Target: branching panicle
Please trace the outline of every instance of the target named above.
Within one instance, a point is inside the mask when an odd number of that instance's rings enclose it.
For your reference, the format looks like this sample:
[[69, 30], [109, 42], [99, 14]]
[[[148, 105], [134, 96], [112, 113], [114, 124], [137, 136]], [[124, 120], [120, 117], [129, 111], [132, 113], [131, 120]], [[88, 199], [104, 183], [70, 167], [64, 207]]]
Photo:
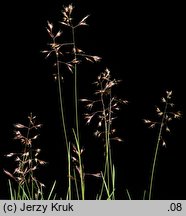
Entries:
[[[69, 5], [64, 7], [62, 11], [62, 21], [58, 22], [61, 24], [67, 26], [71, 29], [72, 33], [72, 39], [67, 42], [63, 39], [63, 34], [65, 34], [65, 32], [61, 30], [54, 32], [54, 24], [48, 21], [47, 23], [47, 27], [46, 28], [50, 38], [51, 38], [51, 42], [48, 44], [49, 48], [48, 50], [43, 50], [42, 53], [46, 54], [46, 58], [53, 54], [57, 57], [57, 62], [53, 64], [58, 67], [58, 64], [62, 64], [65, 65], [68, 70], [73, 73], [74, 71], [74, 67], [75, 65], [80, 63], [84, 60], [86, 60], [90, 62], [99, 62], [101, 59], [101, 57], [93, 55], [87, 54], [81, 49], [78, 47], [76, 45], [74, 38], [75, 29], [78, 27], [87, 25], [86, 21], [89, 16], [89, 15], [85, 16], [77, 25], [73, 25], [72, 20], [73, 22], [72, 13], [75, 7], [71, 4]], [[54, 78], [57, 79], [57, 76], [55, 72], [54, 74]], [[59, 41], [63, 41], [65, 42], [57, 42]], [[61, 76], [63, 78], [62, 73]]]
[[21, 192], [25, 192], [25, 190], [29, 190], [30, 188], [30, 191], [26, 191], [30, 194], [30, 198], [35, 199], [39, 197], [38, 191], [41, 191], [44, 185], [44, 184], [39, 181], [34, 173], [34, 171], [38, 169], [40, 165], [44, 165], [47, 163], [44, 161], [39, 159], [38, 157], [39, 153], [40, 155], [41, 149], [37, 148], [34, 148], [34, 144], [33, 142], [38, 138], [39, 134], [38, 135], [38, 130], [42, 125], [36, 123], [36, 116], [33, 116], [32, 113], [28, 116], [29, 122], [28, 126], [19, 123], [15, 124], [14, 125], [15, 129], [14, 134], [15, 134], [14, 139], [20, 141], [22, 145], [22, 149], [21, 152], [15, 153], [10, 153], [4, 156], [9, 157], [14, 157], [14, 161], [16, 162], [17, 166], [12, 173], [6, 170], [3, 171], [8, 175], [8, 176], [12, 178], [18, 183], [18, 187], [20, 187], [23, 191]]
[[116, 114], [114, 113], [119, 110], [120, 110], [120, 105], [123, 104], [127, 104], [128, 102], [127, 100], [123, 100], [116, 97], [117, 96], [112, 96], [112, 88], [118, 84], [121, 80], [112, 79], [110, 74], [110, 70], [107, 68], [97, 77], [97, 81], [92, 84], [96, 85], [97, 89], [95, 92], [96, 98], [95, 100], [83, 99], [80, 101], [84, 102], [86, 107], [89, 111], [89, 112], [84, 114], [84, 117], [86, 121], [86, 125], [91, 123], [92, 119], [96, 118], [98, 127], [94, 134], [95, 136], [100, 137], [105, 136], [105, 122], [108, 127], [110, 131], [106, 131], [110, 134], [112, 140], [122, 141], [120, 140], [123, 140], [117, 137], [112, 137], [114, 134], [116, 130], [112, 128], [111, 127], [113, 120], [117, 118]]
[[144, 119], [144, 123], [148, 125], [149, 128], [155, 128], [159, 126], [160, 126], [161, 130], [161, 133], [160, 140], [165, 147], [166, 144], [164, 143], [166, 143], [163, 137], [166, 132], [171, 132], [169, 125], [172, 120], [176, 119], [180, 119], [182, 116], [182, 115], [181, 111], [174, 111], [175, 104], [173, 103], [172, 102], [172, 91], [166, 91], [166, 96], [161, 98], [162, 105], [161, 107], [157, 106], [155, 107], [156, 117], [157, 115], [157, 120], [152, 120]]
[[153, 186], [154, 176], [156, 165], [157, 157], [159, 149], [160, 143], [162, 146], [166, 146], [165, 134], [171, 132], [169, 125], [171, 121], [175, 119], [179, 119], [182, 117], [182, 113], [179, 111], [175, 111], [173, 110], [174, 106], [174, 103], [172, 103], [172, 91], [166, 91], [166, 96], [161, 98], [162, 106], [163, 107], [156, 106], [156, 110], [157, 120], [153, 120], [144, 119], [144, 121], [148, 126], [150, 128], [156, 128], [158, 129], [158, 133], [157, 137], [156, 146], [154, 154], [152, 167], [151, 172], [149, 187], [148, 199], [150, 200], [152, 197], [152, 192]]

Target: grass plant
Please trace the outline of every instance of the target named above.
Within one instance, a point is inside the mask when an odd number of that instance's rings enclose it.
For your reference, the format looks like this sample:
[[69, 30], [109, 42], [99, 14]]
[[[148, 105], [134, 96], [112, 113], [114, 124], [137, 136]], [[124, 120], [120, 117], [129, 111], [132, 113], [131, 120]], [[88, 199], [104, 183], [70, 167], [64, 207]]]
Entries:
[[[114, 142], [124, 142], [117, 134], [117, 130], [114, 125], [115, 120], [117, 117], [117, 111], [129, 101], [118, 98], [113, 91], [121, 81], [111, 77], [111, 71], [107, 67], [98, 75], [97, 80], [93, 83], [96, 89], [91, 99], [83, 98], [82, 100], [79, 96], [79, 87], [78, 78], [81, 74], [79, 65], [86, 61], [93, 63], [98, 62], [102, 59], [98, 56], [88, 54], [79, 47], [76, 34], [79, 28], [88, 26], [87, 22], [89, 15], [85, 16], [77, 22], [74, 19], [73, 15], [75, 7], [71, 3], [67, 6], [64, 6], [61, 12], [61, 20], [59, 21], [60, 29], [56, 29], [54, 23], [47, 20], [47, 30], [50, 40], [48, 47], [41, 52], [45, 55], [47, 59], [52, 56], [54, 68], [53, 75], [58, 89], [57, 96], [58, 94], [59, 115], [61, 122], [61, 134], [64, 142], [58, 144], [66, 149], [66, 164], [63, 165], [67, 167], [66, 179], [67, 183], [66, 193], [61, 199], [71, 200], [75, 199], [82, 200], [89, 199], [86, 196], [87, 183], [86, 185], [86, 177], [91, 176], [100, 180], [100, 186], [97, 191], [95, 199], [102, 200], [102, 199], [113, 200], [117, 199], [115, 192], [117, 187], [116, 183], [117, 173], [112, 150]], [[39, 136], [38, 132], [42, 125], [37, 123], [36, 118], [32, 113], [28, 117], [28, 125], [17, 123], [14, 125], [15, 129], [15, 135], [14, 139], [20, 142], [21, 146], [21, 151], [17, 153], [9, 153], [5, 157], [14, 157], [15, 164], [17, 165], [13, 172], [3, 170], [9, 177], [8, 183], [10, 199], [30, 200], [39, 199], [56, 199], [57, 195], [55, 191], [56, 181], [53, 183], [48, 196], [44, 192], [44, 183], [39, 181], [35, 172], [39, 170], [41, 166], [47, 163], [38, 157], [41, 150], [35, 143]], [[154, 181], [157, 168], [157, 158], [161, 146], [166, 146], [165, 133], [170, 133], [170, 129], [169, 125], [172, 120], [181, 118], [181, 111], [173, 111], [174, 105], [171, 100], [172, 98], [172, 91], [166, 91], [166, 96], [161, 98], [162, 104], [162, 108], [156, 106], [156, 112], [158, 119], [154, 121], [146, 119], [144, 121], [149, 127], [157, 129], [157, 137], [150, 175], [149, 185], [142, 198], [151, 200], [153, 197]], [[84, 136], [80, 126], [80, 114], [79, 105], [80, 101], [84, 104], [87, 111], [83, 115], [87, 125], [91, 124], [94, 120], [93, 126], [97, 125], [94, 130], [93, 134], [103, 146], [103, 162], [101, 170], [97, 173], [86, 173], [86, 165], [84, 162], [84, 154], [86, 154], [86, 145], [82, 143], [81, 137]], [[71, 73], [72, 78], [73, 94], [68, 96], [73, 100], [72, 111], [70, 117], [73, 118], [73, 123], [69, 124], [69, 115], [65, 114], [66, 98], [67, 93], [64, 84], [69, 81], [65, 79], [64, 73]], [[127, 199], [132, 199], [128, 189], [126, 189], [127, 195]], [[67, 40], [65, 34], [68, 35]]]

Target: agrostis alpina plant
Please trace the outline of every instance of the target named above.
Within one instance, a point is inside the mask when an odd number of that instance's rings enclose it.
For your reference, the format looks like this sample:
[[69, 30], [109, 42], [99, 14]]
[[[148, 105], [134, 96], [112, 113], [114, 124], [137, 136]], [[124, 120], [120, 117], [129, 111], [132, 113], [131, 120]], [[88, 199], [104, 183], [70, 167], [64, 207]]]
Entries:
[[104, 167], [102, 173], [101, 171], [101, 175], [103, 182], [101, 188], [100, 194], [98, 196], [99, 199], [101, 199], [103, 195], [103, 191], [105, 191], [107, 199], [115, 199], [115, 169], [112, 157], [112, 152], [111, 141], [117, 141], [121, 142], [123, 140], [114, 134], [116, 134], [116, 130], [113, 126], [113, 122], [117, 117], [115, 112], [120, 109], [120, 104], [126, 104], [129, 102], [126, 100], [122, 100], [113, 95], [113, 90], [112, 92], [113, 87], [117, 85], [121, 80], [112, 79], [111, 76], [110, 71], [107, 67], [97, 78], [97, 82], [94, 82], [97, 88], [95, 95], [96, 99], [92, 100], [86, 99], [81, 99], [82, 102], [86, 103], [86, 107], [90, 112], [83, 114], [87, 124], [89, 124], [95, 118], [97, 122], [97, 128], [93, 135], [101, 139], [104, 144], [105, 153], [104, 151], [105, 158]]
[[40, 182], [35, 174], [35, 172], [41, 165], [45, 165], [47, 163], [38, 157], [41, 151], [41, 149], [37, 147], [34, 147], [38, 144], [34, 142], [38, 139], [39, 134], [38, 131], [42, 125], [36, 122], [36, 116], [33, 116], [32, 113], [27, 117], [29, 121], [28, 126], [18, 123], [14, 124], [15, 129], [14, 133], [15, 133], [14, 139], [20, 141], [21, 145], [21, 151], [17, 153], [10, 153], [5, 156], [9, 158], [13, 156], [15, 162], [17, 166], [12, 173], [6, 170], [3, 171], [16, 182], [18, 186], [14, 186], [9, 180], [9, 184], [11, 199], [32, 199], [30, 200], [37, 199], [43, 199], [43, 190], [44, 184]]
[[[64, 6], [62, 12], [62, 19], [59, 23], [62, 25], [64, 32], [61, 29], [55, 33], [53, 23], [47, 21], [47, 31], [52, 41], [48, 44], [50, 49], [42, 51], [42, 53], [45, 53], [47, 58], [52, 55], [56, 56], [54, 65], [55, 67], [54, 77], [57, 82], [58, 88], [58, 92], [60, 107], [61, 118], [63, 131], [67, 152], [68, 168], [68, 187], [66, 199], [71, 199], [72, 197], [71, 182], [72, 178], [71, 169], [71, 143], [74, 143], [78, 150], [79, 163], [80, 169], [77, 169], [80, 179], [81, 197], [77, 191], [79, 199], [85, 199], [85, 186], [82, 161], [79, 156], [82, 148], [80, 145], [79, 130], [79, 126], [78, 95], [78, 84], [77, 80], [78, 72], [78, 64], [85, 60], [92, 62], [96, 62], [100, 61], [100, 57], [94, 55], [90, 55], [86, 54], [83, 50], [78, 47], [76, 41], [76, 32], [79, 28], [83, 26], [87, 26], [86, 21], [89, 15], [86, 16], [79, 21], [80, 22], [75, 23], [73, 17], [74, 6], [71, 4], [67, 6]], [[66, 69], [72, 73], [74, 81], [73, 82], [74, 87], [73, 102], [74, 100], [73, 108], [73, 112], [71, 116], [74, 116], [75, 121], [71, 128], [67, 127], [66, 122], [68, 119], [64, 111], [64, 103], [63, 85], [64, 79], [63, 74]], [[71, 37], [68, 42], [64, 41], [65, 34], [64, 31], [71, 32]]]
[[[120, 106], [128, 103], [128, 101], [119, 98], [113, 94], [115, 86], [119, 84], [122, 80], [113, 79], [108, 68], [101, 72], [94, 83], [96, 87], [93, 99], [79, 99], [78, 88], [79, 65], [85, 60], [92, 63], [101, 61], [101, 58], [95, 55], [89, 55], [77, 45], [76, 34], [79, 29], [84, 26], [88, 26], [87, 21], [89, 15], [83, 17], [78, 23], [73, 19], [74, 6], [70, 3], [68, 6], [64, 6], [62, 12], [62, 19], [59, 21], [60, 29], [56, 30], [52, 22], [47, 21], [47, 25], [46, 29], [50, 38], [48, 45], [48, 49], [42, 51], [48, 58], [52, 57], [54, 68], [53, 74], [58, 88], [59, 111], [62, 125], [62, 133], [67, 153], [67, 190], [64, 198], [71, 200], [72, 199], [85, 200], [85, 194], [86, 185], [85, 177], [89, 175], [100, 179], [101, 185], [98, 189], [96, 199], [100, 200], [105, 199], [112, 200], [116, 199], [115, 191], [116, 189], [116, 178], [115, 165], [113, 155], [113, 146], [114, 142], [124, 142], [117, 134], [117, 131], [114, 126], [114, 121], [117, 117], [117, 111], [120, 110]], [[45, 185], [39, 180], [36, 172], [41, 166], [47, 163], [39, 158], [41, 149], [36, 146], [39, 134], [38, 132], [42, 125], [36, 122], [36, 117], [31, 114], [28, 117], [28, 125], [17, 123], [15, 124], [14, 139], [18, 141], [21, 146], [21, 150], [17, 152], [11, 152], [5, 156], [9, 158], [13, 158], [17, 166], [12, 172], [4, 170], [5, 174], [9, 176], [9, 190], [11, 199], [23, 200], [48, 199], [55, 199], [57, 194], [53, 194], [56, 182], [53, 184], [48, 196], [45, 197], [44, 189]], [[172, 91], [166, 91], [166, 96], [161, 98], [162, 104], [160, 107], [156, 106], [157, 120], [152, 120], [144, 119], [144, 122], [151, 128], [157, 128], [157, 137], [150, 175], [148, 189], [144, 191], [143, 198], [152, 199], [152, 193], [154, 186], [155, 170], [157, 167], [157, 159], [160, 146], [166, 146], [165, 134], [170, 132], [169, 124], [175, 119], [180, 119], [182, 115], [180, 111], [173, 111], [174, 105], [172, 102]], [[87, 111], [84, 115], [87, 126], [91, 123], [97, 127], [94, 131], [94, 136], [99, 139], [104, 148], [103, 157], [103, 163], [100, 172], [96, 173], [86, 173], [83, 161], [83, 157], [85, 149], [80, 140], [79, 107], [79, 100], [86, 104]], [[64, 75], [66, 71], [70, 73], [73, 78], [73, 110], [68, 117], [65, 112], [65, 90], [64, 82], [66, 82]], [[67, 125], [69, 118], [73, 118], [73, 123]], [[130, 193], [126, 189], [129, 199], [131, 199]], [[68, 99], [72, 96], [68, 94]]]
[[[148, 126], [150, 128], [157, 128], [158, 132], [157, 137], [156, 146], [154, 154], [152, 167], [151, 172], [149, 188], [148, 193], [148, 197], [149, 201], [152, 197], [152, 194], [154, 178], [154, 173], [155, 173], [157, 157], [160, 146], [160, 145], [165, 146], [166, 146], [165, 134], [171, 132], [169, 125], [172, 120], [176, 119], [180, 119], [182, 115], [180, 111], [174, 111], [173, 109], [175, 105], [176, 104], [172, 103], [172, 91], [166, 91], [166, 96], [161, 98], [162, 106], [163, 107], [156, 106], [156, 110], [157, 120], [152, 120], [144, 119], [144, 121]], [[145, 197], [145, 191], [144, 193], [144, 199]]]

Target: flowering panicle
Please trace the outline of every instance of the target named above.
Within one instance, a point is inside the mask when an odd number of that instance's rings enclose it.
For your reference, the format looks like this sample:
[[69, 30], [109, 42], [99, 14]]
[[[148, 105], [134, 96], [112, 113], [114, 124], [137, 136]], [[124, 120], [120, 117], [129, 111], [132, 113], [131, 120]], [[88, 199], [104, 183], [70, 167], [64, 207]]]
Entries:
[[127, 100], [123, 100], [116, 97], [117, 96], [112, 96], [112, 88], [122, 81], [121, 80], [111, 79], [110, 71], [107, 67], [97, 78], [97, 81], [93, 83], [96, 85], [97, 89], [95, 92], [97, 99], [93, 100], [85, 99], [81, 99], [81, 101], [85, 103], [85, 105], [89, 112], [84, 114], [84, 117], [86, 121], [86, 124], [90, 124], [91, 121], [95, 118], [97, 122], [97, 130], [93, 134], [97, 137], [105, 138], [105, 133], [109, 133], [109, 139], [112, 140], [122, 141], [122, 139], [114, 135], [116, 131], [116, 129], [112, 128], [112, 126], [113, 120], [117, 118], [116, 114], [114, 113], [119, 110], [120, 110], [120, 105], [123, 104], [127, 104], [128, 102]]
[[161, 131], [161, 133], [160, 140], [163, 146], [166, 146], [166, 142], [164, 137], [163, 139], [163, 134], [166, 132], [171, 132], [169, 125], [171, 121], [175, 119], [179, 119], [182, 117], [182, 113], [179, 111], [175, 111], [171, 110], [173, 109], [175, 105], [171, 102], [172, 98], [172, 91], [166, 91], [166, 93], [165, 97], [163, 97], [162, 96], [161, 101], [163, 105], [162, 107], [156, 106], [155, 109], [157, 117], [157, 120], [154, 120], [144, 119], [144, 123], [148, 125], [149, 128], [154, 128], [158, 126], [160, 127]]
[[[55, 64], [53, 65], [58, 67], [58, 64], [62, 64], [66, 66], [69, 71], [73, 73], [74, 67], [77, 64], [81, 63], [83, 59], [84, 59], [90, 62], [97, 62], [101, 60], [102, 59], [98, 56], [86, 54], [83, 50], [76, 46], [75, 40], [74, 39], [75, 29], [78, 27], [82, 26], [86, 26], [87, 24], [86, 22], [89, 15], [86, 16], [79, 21], [78, 24], [74, 25], [72, 21], [73, 21], [72, 15], [74, 8], [75, 7], [71, 4], [63, 8], [62, 13], [63, 16], [62, 19], [59, 23], [70, 28], [72, 32], [72, 39], [68, 42], [57, 42], [63, 39], [63, 37], [62, 37], [64, 33], [60, 30], [55, 33], [54, 32], [54, 28], [53, 23], [47, 22], [47, 31], [51, 39], [51, 43], [48, 44], [49, 48], [48, 50], [43, 50], [42, 53], [46, 54], [46, 58], [53, 54], [55, 55], [57, 59]], [[54, 78], [57, 79], [57, 76], [58, 77], [56, 73], [54, 73]], [[61, 78], [63, 79], [63, 77], [61, 74]]]
[[37, 180], [36, 175], [35, 177], [34, 171], [38, 169], [38, 166], [47, 164], [46, 163], [46, 162], [38, 158], [39, 154], [40, 154], [41, 150], [40, 148], [34, 148], [33, 146], [33, 142], [37, 139], [39, 135], [37, 131], [38, 131], [38, 129], [42, 127], [42, 125], [36, 123], [36, 117], [31, 114], [28, 116], [29, 122], [28, 126], [19, 123], [15, 124], [14, 125], [15, 129], [14, 134], [15, 134], [14, 138], [15, 140], [19, 140], [22, 145], [22, 149], [21, 152], [17, 153], [10, 153], [6, 155], [5, 156], [9, 158], [14, 156], [14, 161], [16, 162], [17, 166], [12, 173], [6, 170], [3, 171], [7, 174], [7, 175], [15, 180], [22, 188], [23, 188], [26, 184], [28, 189], [29, 185], [35, 184], [37, 189], [36, 193], [35, 194], [35, 198], [38, 197], [39, 193], [41, 193], [42, 187], [44, 187], [44, 184]]

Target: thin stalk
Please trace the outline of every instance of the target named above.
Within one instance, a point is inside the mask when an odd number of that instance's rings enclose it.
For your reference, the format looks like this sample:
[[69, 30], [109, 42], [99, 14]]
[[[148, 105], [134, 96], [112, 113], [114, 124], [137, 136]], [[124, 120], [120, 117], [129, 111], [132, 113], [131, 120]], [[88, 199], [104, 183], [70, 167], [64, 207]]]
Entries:
[[[78, 151], [79, 166], [80, 172], [81, 196], [82, 200], [86, 199], [85, 198], [85, 188], [84, 175], [82, 162], [81, 157], [80, 139], [79, 136], [79, 123], [78, 106], [78, 86], [77, 69], [77, 62], [76, 64], [77, 58], [76, 48], [75, 31], [75, 27], [72, 26], [72, 41], [73, 45], [74, 61], [75, 62], [74, 67], [74, 98], [75, 116], [75, 132], [73, 128], [73, 131], [74, 135], [77, 149]], [[76, 188], [77, 186], [77, 181], [76, 183]], [[77, 191], [77, 188], [76, 189]]]
[[54, 181], [54, 182], [51, 189], [49, 194], [47, 200], [50, 200], [52, 196], [54, 189], [56, 185], [56, 181]]
[[106, 183], [105, 178], [103, 174], [101, 173], [103, 181], [103, 184], [105, 187], [108, 198], [110, 196], [109, 191], [107, 184], [107, 181]]
[[74, 174], [75, 187], [77, 198], [77, 200], [80, 200], [79, 191], [78, 185], [77, 182], [76, 172], [74, 168], [73, 170]]
[[131, 196], [129, 192], [128, 189], [126, 189], [127, 195], [130, 201], [131, 199], [132, 201]]
[[13, 190], [11, 189], [13, 189], [12, 186], [11, 181], [9, 179], [8, 181], [10, 193], [10, 199], [13, 200], [14, 200]]
[[149, 193], [149, 200], [151, 200], [152, 195], [152, 191], [154, 178], [154, 174], [156, 165], [157, 157], [158, 152], [161, 139], [162, 129], [163, 131], [164, 122], [166, 115], [167, 107], [168, 103], [166, 102], [164, 110], [163, 115], [161, 122], [159, 131], [157, 141], [155, 152], [154, 156], [152, 169], [151, 174], [150, 182]]
[[[33, 191], [31, 189], [31, 194], [30, 191], [29, 186], [27, 180], [23, 186], [27, 185], [26, 186], [27, 194], [28, 199], [34, 199], [33, 195]], [[22, 190], [23, 194], [26, 194], [25, 189], [25, 187], [20, 186]], [[33, 181], [32, 184], [33, 185]], [[32, 187], [33, 187], [34, 186], [32, 186]]]
[[145, 200], [146, 194], [146, 190], [144, 190], [143, 196], [143, 200]]
[[83, 166], [81, 156], [81, 151], [77, 136], [76, 135], [74, 130], [73, 128], [74, 138], [75, 136], [76, 145], [78, 153], [79, 169], [80, 178], [81, 186], [81, 197], [83, 201], [85, 198], [85, 188], [84, 173]]
[[[68, 139], [65, 119], [64, 110], [64, 105], [63, 105], [64, 103], [62, 93], [61, 79], [60, 72], [59, 60], [58, 56], [58, 52], [56, 49], [56, 57], [57, 73], [58, 90], [59, 97], [60, 109], [62, 125], [64, 137], [66, 146], [66, 150], [68, 155], [68, 172], [67, 170], [68, 174], [68, 192], [70, 189], [70, 191], [69, 195], [71, 192], [71, 178], [70, 180], [71, 173], [69, 161], [69, 150], [70, 152], [69, 147], [70, 149], [69, 144], [69, 143]], [[55, 39], [54, 42], [55, 44]]]
[[72, 199], [71, 192], [72, 194], [71, 181], [71, 151], [70, 144], [69, 142], [68, 149], [68, 153], [67, 151], [68, 157], [68, 188], [67, 195], [66, 199], [71, 200]]
[[[57, 48], [54, 48], [55, 52], [56, 59], [57, 75], [58, 92], [59, 98], [60, 108], [61, 118], [63, 131], [66, 145], [67, 152], [68, 150], [68, 142], [69, 144], [68, 139], [67, 132], [64, 111], [64, 107], [63, 103], [64, 104], [62, 92], [61, 80], [60, 69], [59, 52]], [[52, 39], [53, 40], [53, 44], [56, 44], [56, 41], [54, 36]]]
[[110, 135], [111, 129], [112, 113], [112, 102], [111, 91], [110, 89], [109, 100], [109, 111], [108, 126], [108, 132], [109, 148], [109, 162], [110, 174], [113, 179], [113, 174], [114, 176], [115, 178], [115, 174], [113, 169], [114, 167], [112, 160], [112, 154], [110, 142]]
[[58, 53], [56, 53], [56, 57], [57, 69], [57, 73], [58, 89], [59, 96], [60, 108], [61, 116], [63, 131], [66, 145], [67, 151], [68, 149], [68, 141], [67, 134], [66, 125], [64, 111], [63, 99], [62, 94], [62, 89], [61, 82], [60, 69], [59, 64]]
[[113, 165], [112, 170], [112, 189], [113, 191], [112, 196], [112, 200], [115, 200], [115, 167], [113, 164], [112, 167]]
[[[26, 181], [26, 184], [27, 190], [31, 199], [34, 199], [34, 181], [32, 181], [33, 173], [33, 169], [32, 171], [33, 166], [32, 161], [32, 151], [30, 151], [29, 152], [31, 160], [29, 167], [31, 170], [31, 172], [29, 174], [28, 182], [31, 182], [31, 194], [30, 191], [29, 187], [27, 183]], [[29, 121], [28, 129], [27, 130], [26, 139], [29, 140], [30, 133], [31, 127], [31, 121]], [[27, 151], [26, 146], [28, 145], [25, 145], [25, 152]], [[23, 161], [27, 160], [27, 155], [26, 158], [23, 159]], [[30, 115], [31, 119], [32, 117], [32, 112]], [[28, 149], [30, 150], [30, 148]], [[23, 188], [24, 190], [24, 187]]]
[[111, 196], [112, 198], [115, 191], [114, 190], [116, 189], [111, 190], [113, 191], [111, 192], [106, 181], [105, 180], [105, 179], [102, 173], [101, 173], [104, 185], [106, 190], [107, 196], [107, 200], [111, 200]]
[[[108, 179], [107, 180], [107, 186], [109, 191], [111, 190], [110, 185], [111, 187], [111, 182], [110, 182], [112, 179], [112, 187], [114, 186], [113, 175], [113, 169], [111, 149], [110, 143], [110, 139], [111, 121], [111, 102], [112, 104], [111, 97], [111, 91], [109, 95], [109, 99], [108, 116], [109, 114], [108, 119], [107, 121], [105, 102], [104, 99], [104, 95], [105, 94], [101, 93], [101, 99], [103, 114], [104, 118], [104, 122], [105, 142], [105, 166], [103, 176], [104, 174], [104, 180]], [[101, 198], [103, 191], [104, 183], [103, 181], [101, 189], [100, 198]], [[103, 89], [102, 82], [101, 84], [100, 82], [101, 88], [102, 91]], [[112, 192], [113, 190], [115, 188], [112, 188]]]
[[74, 97], [75, 113], [75, 122], [76, 134], [78, 142], [79, 142], [79, 125], [78, 110], [78, 88], [77, 73], [77, 62], [76, 64], [77, 59], [76, 48], [75, 33], [75, 27], [72, 27], [72, 40], [73, 44], [74, 60], [75, 61], [74, 68]]
[[[101, 178], [105, 181], [103, 181], [101, 188], [100, 194], [100, 198], [98, 199], [101, 199], [103, 191], [103, 187], [104, 189], [106, 174], [107, 176], [107, 178], [108, 182], [106, 183], [109, 183], [108, 168], [109, 170], [108, 165], [108, 150], [109, 152], [108, 145], [108, 140], [109, 142], [108, 135], [108, 131], [107, 122], [105, 108], [106, 110], [104, 100], [103, 93], [101, 93], [101, 99], [100, 99], [102, 106], [104, 120], [104, 124], [105, 140], [105, 162], [104, 166], [106, 167], [104, 167], [103, 178]], [[101, 90], [103, 90], [102, 82], [100, 82]]]

